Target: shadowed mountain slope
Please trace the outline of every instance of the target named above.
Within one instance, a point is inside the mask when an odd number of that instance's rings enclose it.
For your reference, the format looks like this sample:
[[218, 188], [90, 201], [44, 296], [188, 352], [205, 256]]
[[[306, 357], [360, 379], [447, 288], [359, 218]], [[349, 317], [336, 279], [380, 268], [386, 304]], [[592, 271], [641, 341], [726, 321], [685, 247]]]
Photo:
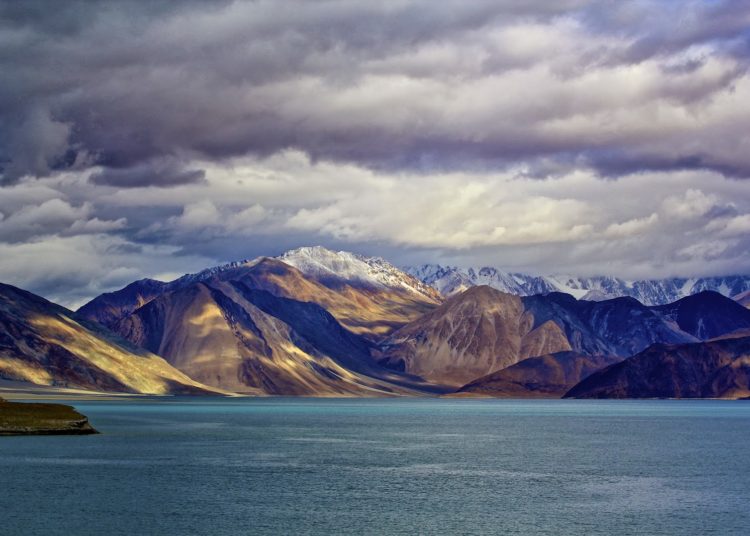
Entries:
[[153, 394], [207, 394], [217, 391], [194, 381], [170, 365], [162, 358], [134, 346], [98, 325], [77, 319], [74, 313], [29, 292], [7, 285], [0, 284], [0, 377], [43, 385], [62, 386], [104, 391]]
[[573, 350], [589, 355], [607, 355], [630, 356], [656, 342], [674, 343], [693, 342], [696, 338], [668, 322], [657, 312], [643, 305], [633, 298], [625, 297], [602, 301], [577, 300], [568, 294], [553, 293], [546, 295], [533, 296], [522, 298], [527, 311], [533, 315], [537, 322], [552, 321], [561, 326]]
[[616, 356], [588, 356], [573, 352], [559, 352], [552, 354], [528, 358], [508, 367], [477, 379], [460, 388], [455, 394], [512, 398], [559, 398], [580, 381], [598, 370], [623, 360]]
[[[330, 312], [334, 317], [351, 331], [374, 338], [384, 335], [418, 317], [437, 306], [441, 299], [437, 292], [410, 276], [399, 271], [376, 272], [379, 278], [365, 281], [355, 273], [339, 277], [313, 270], [307, 264], [302, 267], [312, 271], [309, 275], [279, 259], [265, 258], [231, 264], [182, 277], [170, 283], [163, 283], [151, 280], [138, 281], [116, 292], [101, 295], [83, 306], [79, 311], [84, 317], [111, 327], [137, 309], [160, 295], [186, 288], [197, 283], [210, 280], [241, 281], [249, 287], [264, 290], [281, 297], [317, 303]], [[369, 265], [360, 260], [359, 264]]]
[[[333, 396], [378, 396], [404, 394], [421, 384], [377, 366], [370, 357], [370, 344], [366, 339], [347, 330], [327, 311], [319, 305], [283, 297], [264, 289], [257, 288], [259, 271], [253, 270], [250, 277], [226, 281], [218, 279], [196, 283], [185, 288], [161, 295], [118, 323], [118, 331], [132, 342], [161, 355], [181, 371], [206, 384], [238, 392], [259, 391], [269, 394]], [[273, 279], [266, 277], [266, 270], [295, 270], [277, 261], [270, 260], [260, 264], [263, 285], [273, 285]], [[309, 283], [303, 278], [298, 281], [305, 286]]]
[[535, 323], [533, 317], [525, 313], [523, 303], [519, 297], [501, 292], [486, 286], [479, 285], [451, 298], [435, 310], [398, 330], [381, 344], [382, 355], [381, 362], [390, 367], [418, 375], [428, 380], [458, 387], [478, 377], [514, 364], [527, 357], [572, 349], [559, 325], [552, 322]]
[[92, 300], [78, 309], [77, 313], [79, 317], [97, 322], [111, 329], [119, 320], [166, 291], [169, 284], [151, 279], [140, 279], [117, 291], [103, 294]]
[[384, 365], [419, 375], [429, 380], [459, 387], [480, 377], [513, 365], [526, 358], [570, 350], [587, 355], [609, 355], [627, 357], [656, 342], [682, 343], [697, 340], [668, 323], [658, 314], [631, 298], [621, 298], [600, 302], [577, 301], [571, 296], [559, 293], [520, 298], [485, 286], [478, 286], [452, 297], [434, 311], [396, 331], [381, 343], [381, 361]]
[[705, 291], [679, 300], [671, 304], [653, 307], [653, 309], [672, 321], [682, 330], [701, 340], [708, 340], [735, 331], [750, 328], [750, 311], [735, 301], [718, 293], [710, 291]]
[[744, 398], [750, 396], [750, 337], [746, 337], [671, 346], [657, 344], [632, 357], [593, 374], [572, 388], [564, 397], [581, 398]]

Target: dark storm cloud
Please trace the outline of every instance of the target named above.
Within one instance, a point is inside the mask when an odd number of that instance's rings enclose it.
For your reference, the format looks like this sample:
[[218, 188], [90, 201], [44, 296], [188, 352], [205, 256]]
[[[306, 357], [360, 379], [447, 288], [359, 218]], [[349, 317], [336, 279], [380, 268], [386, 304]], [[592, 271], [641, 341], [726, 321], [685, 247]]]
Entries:
[[169, 278], [217, 263], [313, 244], [384, 256], [400, 264], [439, 260], [459, 264], [488, 264], [535, 272], [607, 273], [630, 278], [750, 272], [750, 191], [741, 179], [750, 177], [750, 74], [750, 4], [744, 2], [481, 0], [383, 2], [295, 1], [0, 1], [0, 278], [71, 304], [145, 276]]
[[149, 162], [123, 169], [106, 168], [91, 175], [89, 181], [94, 184], [125, 188], [136, 188], [149, 186], [168, 187], [205, 182], [205, 171], [198, 169], [185, 169], [178, 163], [169, 160], [165, 161]]
[[[269, 155], [285, 149], [300, 149], [314, 158], [354, 162], [378, 169], [463, 169], [467, 166], [495, 169], [522, 162], [565, 160], [602, 147], [591, 159], [606, 172], [606, 155], [641, 153], [636, 141], [652, 116], [645, 109], [616, 135], [596, 136], [603, 124], [578, 125], [579, 119], [627, 108], [626, 96], [608, 101], [603, 95], [614, 90], [611, 69], [655, 60], [659, 69], [632, 72], [643, 94], [629, 96], [645, 105], [665, 101], [675, 109], [698, 109], [744, 76], [749, 7], [745, 3], [621, 2], [414, 2], [408, 3], [272, 2], [205, 3], [199, 2], [72, 2], [3, 2], [0, 6], [0, 68], [6, 75], [0, 89], [0, 164], [6, 184], [28, 174], [41, 177], [62, 166], [82, 169], [93, 164], [116, 168], [93, 179], [107, 184], [178, 183], [187, 178], [170, 173], [139, 174], [145, 163], [168, 157], [218, 160], [239, 155]], [[746, 151], [701, 157], [701, 166], [744, 176], [750, 168]], [[671, 140], [678, 127], [664, 122], [652, 135]], [[700, 118], [682, 127], [696, 136], [703, 125]], [[600, 88], [585, 79], [599, 69], [604, 74]], [[700, 69], [710, 57], [725, 62]], [[736, 127], [730, 118], [723, 118], [727, 132]], [[673, 158], [677, 170], [686, 154]], [[522, 102], [528, 87], [530, 102]], [[520, 101], [509, 108], [503, 101]]]

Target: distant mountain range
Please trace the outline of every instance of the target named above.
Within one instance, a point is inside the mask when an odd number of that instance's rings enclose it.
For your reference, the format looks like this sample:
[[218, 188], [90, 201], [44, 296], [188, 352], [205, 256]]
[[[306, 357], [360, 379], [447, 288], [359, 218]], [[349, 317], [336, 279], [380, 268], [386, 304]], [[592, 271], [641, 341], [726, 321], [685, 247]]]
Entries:
[[[15, 287], [0, 286], [0, 378], [88, 389], [152, 393], [238, 393], [250, 395], [355, 396], [403, 396], [426, 395], [526, 397], [595, 396], [649, 396], [652, 383], [632, 380], [631, 370], [650, 370], [643, 361], [672, 363], [675, 350], [692, 364], [707, 359], [712, 370], [721, 368], [722, 385], [736, 388], [708, 389], [704, 378], [658, 366], [654, 373], [671, 375], [672, 395], [741, 397], [745, 373], [741, 342], [716, 344], [716, 340], [750, 340], [750, 310], [742, 305], [743, 291], [736, 302], [719, 292], [701, 289], [709, 283], [728, 295], [748, 284], [746, 278], [719, 278], [690, 281], [649, 282], [628, 283], [610, 278], [574, 279], [536, 278], [486, 269], [477, 272], [423, 267], [406, 272], [381, 259], [311, 247], [295, 249], [275, 258], [265, 257], [226, 264], [166, 282], [144, 279], [93, 299], [74, 313]], [[648, 301], [626, 296], [605, 299], [618, 288], [648, 294]], [[596, 377], [607, 385], [628, 386], [610, 390], [593, 383]], [[663, 303], [669, 293], [686, 296]], [[609, 370], [625, 370], [612, 381]], [[558, 291], [561, 287], [575, 289], [575, 295]]]
[[580, 277], [564, 275], [544, 276], [531, 276], [526, 274], [507, 272], [492, 267], [472, 268], [465, 269], [434, 264], [425, 264], [415, 267], [406, 267], [405, 271], [439, 291], [443, 295], [450, 296], [473, 286], [486, 285], [501, 291], [521, 296], [559, 292], [567, 293], [578, 299], [597, 301], [625, 296], [632, 297], [646, 305], [663, 305], [702, 291], [714, 291], [731, 298], [744, 296], [746, 306], [750, 301], [750, 277], [741, 275], [721, 277], [675, 278], [648, 280], [626, 280], [609, 276], [591, 277]]

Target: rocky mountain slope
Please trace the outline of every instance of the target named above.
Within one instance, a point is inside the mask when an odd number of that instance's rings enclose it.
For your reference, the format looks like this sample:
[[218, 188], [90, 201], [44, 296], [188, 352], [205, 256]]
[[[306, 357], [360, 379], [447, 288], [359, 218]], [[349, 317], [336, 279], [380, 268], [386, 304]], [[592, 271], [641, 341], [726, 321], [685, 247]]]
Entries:
[[98, 325], [81, 320], [72, 312], [31, 293], [8, 285], [0, 284], [0, 378], [29, 382], [34, 384], [81, 388], [101, 391], [156, 394], [209, 394], [217, 391], [194, 381], [168, 364], [164, 359], [130, 344]]
[[501, 292], [487, 286], [478, 286], [452, 297], [436, 309], [393, 333], [380, 344], [381, 362], [386, 366], [421, 376], [427, 380], [459, 387], [477, 378], [513, 365], [526, 358], [571, 350], [586, 355], [630, 356], [656, 342], [679, 343], [697, 341], [696, 337], [683, 331], [658, 313], [629, 297], [599, 302], [578, 301], [571, 296], [559, 293], [522, 297]]
[[749, 290], [734, 296], [735, 301], [736, 301], [741, 305], [747, 308], [750, 308], [750, 290]]
[[657, 312], [678, 326], [681, 330], [694, 336], [700, 340], [707, 340], [740, 330], [750, 329], [750, 310], [718, 293], [710, 291], [706, 291], [681, 299], [673, 303], [652, 308]]
[[304, 247], [288, 251], [280, 256], [278, 260], [295, 267], [304, 274], [329, 287], [336, 289], [347, 285], [378, 289], [387, 289], [391, 291], [400, 291], [431, 302], [441, 302], [441, 295], [434, 288], [411, 275], [401, 270], [379, 257], [367, 257], [343, 251], [335, 252], [319, 246]]
[[[242, 281], [253, 288], [263, 289], [281, 297], [317, 303], [325, 308], [350, 330], [374, 338], [385, 334], [433, 309], [442, 299], [435, 290], [380, 259], [367, 258], [341, 252], [337, 253], [321, 248], [302, 248], [282, 255], [283, 260], [263, 257], [254, 260], [233, 263], [187, 275], [168, 283], [164, 283], [148, 279], [135, 282], [116, 292], [101, 295], [80, 308], [78, 312], [84, 317], [112, 327], [120, 320], [158, 296], [190, 287], [197, 283], [211, 280], [230, 281]], [[303, 269], [294, 268], [293, 264], [300, 265]]]
[[750, 397], [750, 337], [739, 337], [706, 342], [680, 345], [668, 345], [656, 344], [636, 355], [593, 374], [572, 388], [565, 396], [576, 398], [728, 398], [733, 399]]
[[737, 276], [694, 278], [674, 278], [654, 280], [627, 280], [611, 277], [579, 277], [567, 275], [533, 276], [527, 274], [507, 272], [492, 267], [474, 268], [462, 268], [432, 264], [427, 264], [414, 267], [408, 267], [404, 270], [441, 292], [444, 296], [450, 296], [473, 286], [487, 285], [502, 291], [523, 296], [552, 292], [562, 292], [570, 294], [579, 299], [594, 300], [602, 300], [625, 296], [632, 297], [646, 305], [660, 305], [670, 303], [687, 296], [709, 290], [714, 291], [729, 297], [750, 291], [750, 276]]
[[111, 329], [119, 320], [168, 290], [168, 284], [163, 282], [151, 279], [140, 279], [117, 291], [101, 294], [77, 310], [79, 317], [95, 321]]
[[[343, 327], [319, 302], [325, 302], [325, 296], [306, 294], [311, 290], [321, 290], [300, 276], [297, 270], [279, 261], [266, 258], [242, 277], [198, 282], [181, 289], [161, 295], [117, 323], [118, 332], [134, 343], [160, 355], [189, 376], [209, 385], [241, 393], [257, 391], [268, 394], [335, 396], [382, 396], [412, 393], [421, 387], [421, 382], [378, 367], [370, 356], [371, 342]], [[299, 300], [286, 297], [285, 293], [316, 299]], [[291, 274], [295, 277], [268, 278], [268, 271], [281, 276]], [[292, 292], [287, 292], [289, 285], [296, 282]]]
[[552, 322], [535, 323], [533, 316], [525, 314], [524, 304], [518, 296], [500, 292], [487, 286], [472, 288], [448, 300], [438, 308], [395, 332], [381, 344], [381, 363], [392, 368], [418, 375], [430, 381], [458, 387], [478, 377], [514, 364], [527, 357], [572, 349], [559, 325]]
[[553, 354], [528, 358], [508, 367], [477, 379], [458, 389], [455, 395], [466, 396], [485, 396], [503, 398], [559, 398], [575, 385], [593, 373], [622, 360], [622, 357], [597, 355], [589, 356], [574, 352], [558, 352]]

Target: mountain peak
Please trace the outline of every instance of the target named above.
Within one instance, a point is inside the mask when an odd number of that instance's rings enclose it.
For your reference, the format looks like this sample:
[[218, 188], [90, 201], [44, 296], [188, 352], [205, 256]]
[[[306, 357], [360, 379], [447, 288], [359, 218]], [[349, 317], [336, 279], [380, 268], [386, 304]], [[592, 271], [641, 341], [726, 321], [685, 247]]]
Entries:
[[345, 251], [333, 251], [321, 246], [307, 246], [287, 251], [281, 255], [277, 259], [296, 268], [306, 275], [314, 278], [324, 283], [344, 283], [376, 288], [387, 288], [419, 295], [436, 302], [440, 300], [440, 295], [431, 287], [419, 279], [401, 270], [382, 258], [378, 257], [369, 257]]
[[423, 264], [416, 267], [406, 267], [406, 271], [439, 291], [447, 297], [477, 285], [488, 285], [500, 290], [521, 296], [527, 296], [558, 291], [589, 301], [599, 301], [620, 296], [630, 296], [649, 306], [671, 303], [687, 296], [709, 290], [715, 291], [724, 296], [733, 297], [746, 306], [750, 305], [750, 296], [742, 293], [750, 293], [750, 276], [742, 275], [711, 277], [628, 280], [610, 276], [580, 277], [568, 274], [534, 275], [506, 271], [488, 266], [464, 268], [434, 264]]

